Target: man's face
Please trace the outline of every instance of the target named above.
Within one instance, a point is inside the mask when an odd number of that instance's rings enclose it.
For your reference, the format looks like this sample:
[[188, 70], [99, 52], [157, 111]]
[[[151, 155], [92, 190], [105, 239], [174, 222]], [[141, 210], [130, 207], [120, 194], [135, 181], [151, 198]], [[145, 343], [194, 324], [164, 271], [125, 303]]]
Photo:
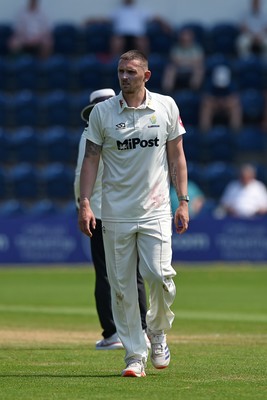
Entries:
[[242, 185], [246, 186], [247, 185], [255, 179], [255, 174], [253, 169], [249, 168], [245, 168], [240, 171], [240, 180], [242, 184]]
[[136, 60], [132, 60], [128, 61], [124, 60], [120, 60], [118, 67], [118, 76], [120, 87], [123, 93], [128, 94], [133, 94], [139, 92], [144, 86], [147, 79], [146, 78], [147, 71], [141, 66], [140, 61]]
[[38, 4], [38, 0], [29, 0], [28, 6], [30, 9], [34, 9], [37, 8]]

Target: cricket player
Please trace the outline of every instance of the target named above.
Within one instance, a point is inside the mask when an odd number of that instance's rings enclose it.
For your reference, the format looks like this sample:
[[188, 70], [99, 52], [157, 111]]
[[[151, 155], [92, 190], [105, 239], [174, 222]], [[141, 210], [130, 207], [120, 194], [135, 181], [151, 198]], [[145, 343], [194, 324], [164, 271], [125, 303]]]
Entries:
[[166, 368], [170, 361], [170, 352], [167, 344], [165, 331], [171, 328], [174, 317], [171, 307], [175, 297], [176, 290], [173, 278], [176, 273], [171, 264], [172, 256], [171, 240], [172, 230], [172, 216], [170, 198], [170, 178], [176, 190], [180, 202], [174, 216], [177, 233], [183, 234], [188, 229], [189, 217], [188, 213], [187, 168], [182, 139], [185, 132], [176, 103], [172, 98], [148, 91], [145, 86], [151, 75], [146, 56], [137, 50], [130, 50], [120, 56], [118, 63], [118, 76], [121, 92], [116, 96], [96, 105], [90, 115], [85, 153], [80, 178], [80, 199], [79, 222], [81, 231], [90, 237], [97, 222], [90, 205], [90, 201], [101, 155], [104, 164], [102, 202], [102, 228], [108, 275], [111, 287], [112, 307], [114, 319], [118, 334], [125, 348], [125, 367], [122, 372], [123, 377], [145, 377], [145, 369], [149, 351], [142, 330], [138, 301], [135, 264], [138, 256], [140, 272], [147, 282], [150, 290], [149, 301], [149, 309], [146, 317], [151, 348], [150, 358], [154, 367], [158, 369]]

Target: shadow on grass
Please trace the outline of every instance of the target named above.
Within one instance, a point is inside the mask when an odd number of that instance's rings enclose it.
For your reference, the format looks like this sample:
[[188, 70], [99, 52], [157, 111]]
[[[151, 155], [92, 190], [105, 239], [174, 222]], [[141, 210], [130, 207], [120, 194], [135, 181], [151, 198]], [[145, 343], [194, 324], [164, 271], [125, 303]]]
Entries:
[[[92, 374], [93, 373], [87, 374], [81, 374], [77, 375], [71, 374], [42, 374], [33, 374], [35, 373], [29, 374], [17, 374], [13, 373], [15, 374], [10, 373], [12, 374], [0, 374], [0, 378], [15, 378], [13, 377], [20, 378], [26, 378], [24, 379], [31, 378], [35, 378], [33, 377], [40, 378], [90, 378], [112, 378], [117, 377], [121, 378], [121, 374], [110, 374], [106, 375]], [[150, 371], [149, 376], [158, 375], [155, 373], [151, 373]]]

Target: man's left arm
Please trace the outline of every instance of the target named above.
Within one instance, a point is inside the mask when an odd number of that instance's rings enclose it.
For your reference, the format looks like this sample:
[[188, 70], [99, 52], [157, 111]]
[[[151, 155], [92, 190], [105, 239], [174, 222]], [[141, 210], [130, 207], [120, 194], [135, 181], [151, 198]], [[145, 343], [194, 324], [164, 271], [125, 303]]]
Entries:
[[[169, 169], [171, 177], [172, 183], [176, 191], [178, 198], [182, 196], [187, 196], [188, 194], [187, 190], [188, 190], [187, 184], [188, 180], [187, 173], [187, 165], [183, 147], [183, 143], [182, 134], [175, 139], [167, 142], [167, 150]], [[185, 232], [188, 228], [189, 219], [188, 204], [188, 200], [179, 200], [179, 205], [175, 213], [174, 220], [176, 228], [177, 233], [181, 234]]]

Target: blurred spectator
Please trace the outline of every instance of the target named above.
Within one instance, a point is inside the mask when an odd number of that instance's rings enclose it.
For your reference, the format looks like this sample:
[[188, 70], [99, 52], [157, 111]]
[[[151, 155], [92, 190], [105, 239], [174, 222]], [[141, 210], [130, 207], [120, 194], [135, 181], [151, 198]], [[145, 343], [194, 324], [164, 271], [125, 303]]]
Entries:
[[[190, 218], [194, 218], [195, 217], [199, 214], [203, 207], [206, 201], [205, 196], [197, 184], [192, 181], [188, 180], [188, 194], [190, 199], [189, 204], [189, 214]], [[178, 207], [178, 200], [177, 195], [175, 189], [173, 185], [171, 185], [170, 190], [171, 206], [173, 214], [173, 216], [175, 212]]]
[[247, 218], [259, 215], [267, 214], [267, 190], [264, 184], [260, 181], [256, 179], [256, 171], [252, 164], [245, 164], [240, 167], [239, 179], [229, 183], [224, 192], [220, 201], [220, 207], [224, 214], [236, 217], [243, 217]]
[[240, 34], [238, 37], [236, 42], [238, 55], [241, 57], [247, 57], [252, 54], [262, 55], [266, 57], [267, 53], [267, 18], [262, 11], [261, 6], [261, 0], [250, 0], [251, 2], [250, 8], [249, 12], [245, 13], [241, 20], [240, 27]]
[[212, 127], [215, 117], [226, 118], [232, 130], [239, 131], [242, 125], [242, 107], [240, 101], [237, 86], [233, 78], [231, 68], [224, 64], [215, 66], [207, 80], [203, 93], [200, 108], [200, 128], [203, 132], [208, 131]]
[[36, 55], [42, 58], [46, 58], [51, 54], [53, 46], [53, 41], [51, 27], [46, 16], [40, 7], [38, 0], [28, 0], [27, 6], [21, 9], [16, 16], [13, 29], [14, 33], [8, 43], [9, 50], [13, 54], [17, 54], [24, 53]]
[[186, 28], [177, 33], [177, 40], [170, 49], [169, 62], [164, 72], [162, 83], [162, 90], [166, 93], [170, 93], [176, 89], [182, 89], [186, 88], [194, 90], [198, 90], [202, 85], [204, 73], [204, 49], [196, 42], [194, 32], [190, 29]]
[[148, 55], [149, 51], [149, 41], [147, 35], [147, 24], [151, 21], [156, 21], [160, 23], [165, 30], [171, 30], [168, 24], [160, 18], [154, 15], [148, 10], [137, 5], [135, 0], [122, 0], [122, 4], [115, 9], [111, 17], [113, 26], [113, 34], [111, 38], [111, 43], [110, 47], [111, 51], [111, 55], [115, 57], [130, 49], [136, 49]]

